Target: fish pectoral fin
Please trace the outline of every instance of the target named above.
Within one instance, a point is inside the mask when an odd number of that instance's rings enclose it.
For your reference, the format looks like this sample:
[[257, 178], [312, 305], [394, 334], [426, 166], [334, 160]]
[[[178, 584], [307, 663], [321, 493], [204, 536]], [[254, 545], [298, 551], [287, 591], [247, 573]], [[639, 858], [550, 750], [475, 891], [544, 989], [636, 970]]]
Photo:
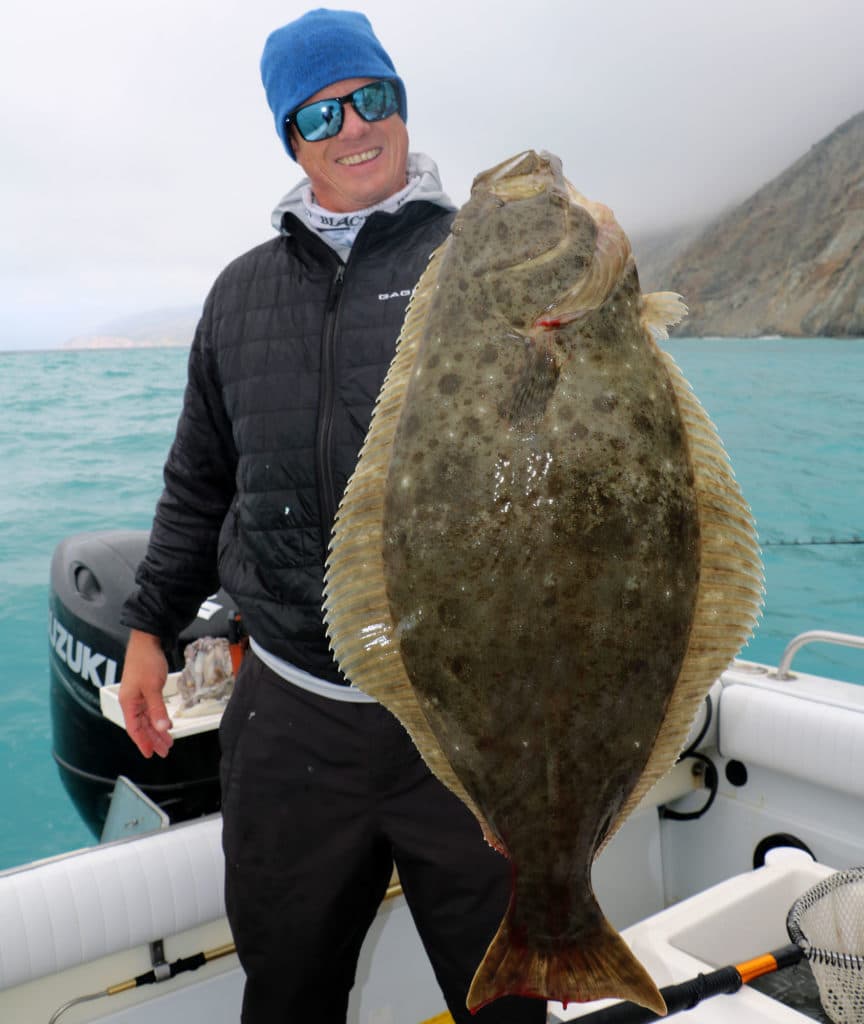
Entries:
[[681, 322], [688, 315], [688, 309], [681, 295], [673, 292], [653, 292], [642, 296], [641, 320], [643, 324], [651, 333], [656, 340], [668, 340], [668, 328]]
[[560, 366], [553, 350], [551, 342], [543, 338], [539, 340], [527, 339], [526, 359], [522, 372], [514, 384], [509, 398], [503, 403], [502, 414], [513, 426], [519, 427], [538, 420], [543, 416], [549, 401], [557, 385], [560, 374]]
[[552, 1000], [565, 1004], [607, 998], [625, 999], [646, 1007], [660, 1015], [666, 1015], [667, 1008], [662, 995], [651, 977], [623, 939], [601, 915], [594, 933], [583, 935], [577, 943], [557, 942], [554, 949], [532, 949], [511, 925], [512, 903], [472, 980], [466, 1003], [472, 1013], [496, 999], [506, 995], [515, 995]]

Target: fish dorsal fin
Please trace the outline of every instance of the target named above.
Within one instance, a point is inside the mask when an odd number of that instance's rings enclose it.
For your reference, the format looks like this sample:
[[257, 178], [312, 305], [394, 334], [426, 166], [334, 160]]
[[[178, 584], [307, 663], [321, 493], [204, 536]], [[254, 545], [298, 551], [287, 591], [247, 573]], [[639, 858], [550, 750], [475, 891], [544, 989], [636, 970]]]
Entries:
[[668, 328], [681, 322], [688, 315], [688, 309], [681, 296], [674, 292], [654, 292], [642, 296], [642, 304], [641, 317], [643, 325], [650, 331], [655, 340], [668, 340]]
[[755, 522], [737, 484], [727, 455], [715, 427], [672, 358], [658, 349], [673, 387], [688, 440], [693, 469], [700, 527], [700, 571], [693, 622], [686, 654], [660, 730], [640, 779], [604, 840], [603, 847], [655, 783], [673, 766], [687, 739], [691, 727], [712, 684], [728, 666], [750, 636], [761, 612], [764, 580]]
[[405, 671], [388, 600], [383, 555], [383, 525], [385, 486], [394, 438], [419, 347], [424, 323], [436, 290], [441, 265], [450, 239], [437, 248], [412, 295], [391, 365], [386, 376], [355, 471], [349, 481], [335, 520], [325, 578], [324, 615], [330, 643], [340, 668], [351, 682], [384, 705], [402, 722], [432, 772], [468, 805], [479, 821], [490, 844], [501, 846], [456, 776], [430, 728]]

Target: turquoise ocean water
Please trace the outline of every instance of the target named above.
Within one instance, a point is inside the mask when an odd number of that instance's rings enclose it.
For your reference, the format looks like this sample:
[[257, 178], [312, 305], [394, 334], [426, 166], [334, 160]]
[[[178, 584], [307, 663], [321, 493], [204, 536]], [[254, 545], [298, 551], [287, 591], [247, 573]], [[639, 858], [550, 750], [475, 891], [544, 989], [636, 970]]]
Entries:
[[[123, 351], [0, 353], [0, 443], [6, 480], [0, 490], [0, 646], [3, 656], [0, 703], [0, 869], [92, 843], [92, 839], [68, 801], [52, 761], [48, 703], [47, 608], [50, 558], [57, 541], [74, 532], [148, 527], [161, 486], [161, 468], [181, 405], [187, 354], [181, 349]], [[675, 341], [667, 344], [721, 432], [744, 492], [753, 507], [763, 544], [767, 579], [766, 611], [743, 657], [775, 664], [789, 639], [809, 628], [864, 634], [864, 405], [864, 341], [798, 340], [727, 341]], [[794, 668], [864, 683], [864, 652], [817, 645], [797, 655]]]

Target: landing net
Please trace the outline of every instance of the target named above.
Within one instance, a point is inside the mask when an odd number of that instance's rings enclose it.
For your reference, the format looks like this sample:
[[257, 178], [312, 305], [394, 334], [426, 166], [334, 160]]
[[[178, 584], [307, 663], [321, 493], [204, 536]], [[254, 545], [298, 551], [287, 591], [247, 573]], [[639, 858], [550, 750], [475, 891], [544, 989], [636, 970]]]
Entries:
[[791, 940], [801, 948], [810, 965], [817, 984], [823, 1009], [834, 1024], [864, 1024], [864, 866], [835, 873], [816, 884], [794, 902], [787, 917], [787, 929]]

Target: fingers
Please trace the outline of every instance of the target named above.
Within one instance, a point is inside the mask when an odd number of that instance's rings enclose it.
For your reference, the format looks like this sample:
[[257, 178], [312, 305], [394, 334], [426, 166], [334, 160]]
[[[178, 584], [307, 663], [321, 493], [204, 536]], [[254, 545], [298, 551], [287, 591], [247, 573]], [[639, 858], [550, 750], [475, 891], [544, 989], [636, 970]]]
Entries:
[[173, 738], [168, 731], [172, 725], [161, 697], [152, 698], [148, 706], [147, 699], [142, 693], [124, 702], [121, 694], [121, 703], [127, 732], [142, 754], [149, 759], [154, 753], [161, 757], [166, 757], [173, 743]]
[[168, 667], [158, 637], [132, 629], [127, 647], [119, 695], [119, 699], [127, 732], [142, 754], [148, 758], [155, 753], [161, 757], [166, 757], [174, 741], [169, 732], [172, 724], [169, 718], [162, 695], [166, 681]]
[[151, 728], [151, 737], [154, 751], [161, 757], [165, 757], [173, 744], [173, 737], [168, 733], [173, 724], [169, 718], [164, 702], [160, 695], [155, 699], [151, 701], [147, 708], [147, 718]]

